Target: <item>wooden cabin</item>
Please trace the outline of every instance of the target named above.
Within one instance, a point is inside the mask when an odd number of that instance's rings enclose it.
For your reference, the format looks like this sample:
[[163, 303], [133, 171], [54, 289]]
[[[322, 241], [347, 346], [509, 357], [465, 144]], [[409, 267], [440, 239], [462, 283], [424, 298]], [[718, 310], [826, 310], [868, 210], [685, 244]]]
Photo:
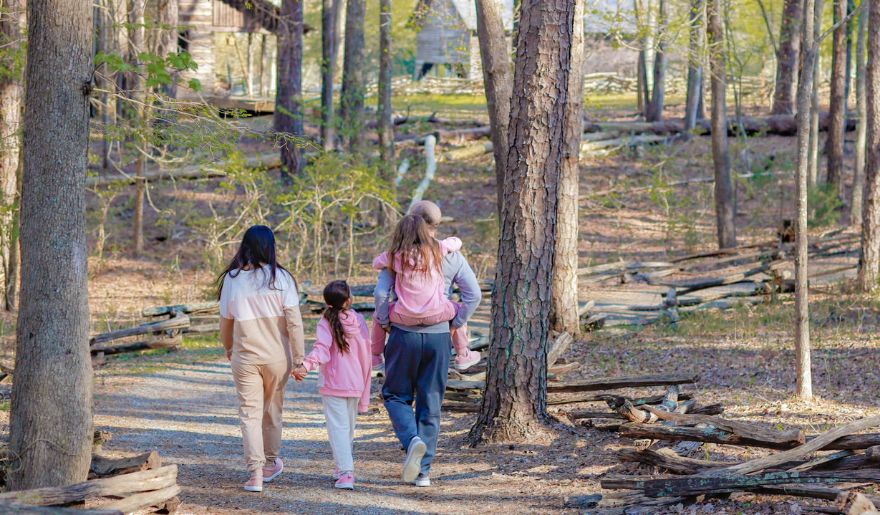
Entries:
[[[481, 61], [477, 36], [476, 11], [474, 0], [419, 0], [414, 13], [414, 17], [418, 25], [416, 56], [416, 78], [418, 79], [428, 74], [450, 74], [461, 78], [482, 79]], [[502, 0], [505, 28], [510, 32], [513, 27], [513, 0]]]
[[[179, 0], [179, 23], [181, 27], [180, 48], [190, 53], [198, 65], [198, 70], [190, 73], [185, 79], [195, 78], [200, 81], [202, 89], [201, 93], [209, 102], [222, 107], [242, 108], [261, 111], [274, 107], [275, 78], [275, 36], [266, 16], [262, 16], [234, 6], [243, 3], [230, 0]], [[180, 97], [192, 97], [194, 93], [185, 88], [180, 88]], [[268, 9], [275, 9], [271, 3], [263, 1]]]

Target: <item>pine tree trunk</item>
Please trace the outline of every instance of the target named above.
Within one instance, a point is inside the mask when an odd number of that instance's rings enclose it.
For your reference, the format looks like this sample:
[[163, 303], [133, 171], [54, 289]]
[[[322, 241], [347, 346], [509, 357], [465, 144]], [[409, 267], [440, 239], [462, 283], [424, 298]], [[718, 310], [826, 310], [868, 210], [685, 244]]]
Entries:
[[736, 236], [735, 213], [736, 209], [735, 188], [730, 169], [729, 145], [727, 131], [726, 92], [726, 73], [724, 31], [720, 0], [709, 0], [707, 6], [707, 33], [709, 56], [711, 71], [711, 87], [712, 109], [711, 115], [713, 160], [715, 181], [714, 189], [717, 233], [719, 248], [727, 248], [736, 246]]
[[579, 225], [578, 214], [579, 192], [579, 164], [581, 137], [583, 130], [583, 85], [584, 35], [583, 20], [584, 0], [577, 1], [570, 57], [571, 67], [568, 90], [568, 103], [565, 115], [566, 151], [563, 160], [558, 189], [557, 227], [556, 246], [551, 285], [552, 289], [550, 321], [552, 330], [577, 335], [581, 332], [578, 311], [578, 257]]
[[796, 372], [796, 392], [799, 398], [806, 400], [812, 399], [812, 393], [809, 324], [808, 274], [808, 235], [807, 216], [808, 210], [807, 199], [810, 153], [812, 109], [812, 96], [815, 89], [813, 68], [817, 65], [818, 49], [816, 42], [815, 25], [818, 21], [815, 15], [817, 0], [805, 0], [802, 34], [801, 60], [803, 64], [797, 96], [797, 145], [796, 198], [797, 204], [795, 272], [796, 321], [795, 336]]
[[685, 126], [685, 134], [689, 134], [696, 126], [697, 120], [703, 118], [701, 111], [702, 83], [703, 69], [702, 65], [705, 16], [705, 0], [691, 0], [689, 18], [689, 41], [686, 107], [684, 122]]
[[858, 274], [858, 282], [861, 289], [866, 292], [876, 291], [880, 272], [880, 37], [875, 37], [880, 31], [880, 1], [872, 0], [869, 5], [870, 12], [868, 22], [866, 81], [866, 169], [865, 173], [866, 179], [861, 238], [861, 255]]
[[867, 115], [866, 108], [866, 43], [869, 9], [864, 8], [859, 12], [858, 31], [858, 37], [856, 45], [856, 109], [858, 118], [855, 145], [855, 164], [850, 214], [850, 224], [856, 228], [861, 228], [862, 222], [864, 190], [865, 186], [865, 162], [867, 126], [866, 119]]
[[361, 150], [365, 141], [364, 134], [365, 61], [364, 23], [365, 13], [365, 0], [347, 0], [342, 89], [341, 90], [340, 114], [343, 135], [349, 151], [356, 152]]
[[379, 70], [377, 128], [379, 137], [380, 157], [383, 178], [392, 188], [395, 169], [394, 160], [394, 132], [392, 102], [392, 51], [391, 47], [392, 13], [391, 0], [380, 0], [380, 42], [379, 49], [380, 57]]
[[290, 176], [301, 175], [304, 164], [301, 148], [296, 144], [304, 135], [302, 111], [303, 9], [303, 0], [283, 0], [281, 8], [281, 17], [277, 33], [277, 69], [276, 106], [273, 117], [273, 128], [281, 137], [280, 152], [282, 167]]
[[471, 441], [533, 441], [545, 432], [547, 363], [551, 287], [557, 230], [558, 191], [572, 124], [566, 124], [576, 6], [576, 0], [524, 0], [521, 5], [509, 132], [508, 175], [506, 179], [495, 293], [493, 297], [493, 322], [486, 390], [478, 419], [471, 431]]
[[659, 0], [658, 9], [658, 22], [657, 39], [653, 73], [653, 80], [651, 100], [648, 106], [647, 121], [662, 121], [665, 104], [665, 78], [668, 58], [666, 50], [667, 44], [669, 19], [668, 18], [667, 0]]
[[135, 189], [133, 231], [133, 251], [136, 256], [140, 256], [144, 249], [144, 215], [145, 195], [146, 191], [144, 145], [146, 138], [144, 133], [147, 129], [145, 104], [146, 100], [145, 82], [143, 76], [144, 70], [138, 54], [146, 51], [145, 42], [145, 24], [144, 14], [145, 2], [138, 0], [133, 0], [131, 4], [128, 23], [129, 39], [129, 61], [135, 68], [126, 78], [126, 87], [131, 103], [130, 110], [133, 115], [132, 122], [132, 128], [136, 133], [131, 139], [135, 154]]
[[[840, 23], [833, 35], [832, 70], [830, 108], [830, 122], [827, 136], [828, 140], [828, 152], [827, 182], [840, 196], [842, 192], [842, 178], [844, 170], [844, 145], [846, 106], [846, 42], [849, 25], [845, 23]], [[847, 0], [834, 0], [834, 23], [847, 18]]]
[[0, 190], [2, 209], [0, 213], [0, 248], [4, 278], [4, 292], [5, 308], [12, 311], [15, 307], [15, 294], [18, 275], [18, 211], [19, 205], [18, 190], [20, 171], [21, 134], [23, 89], [22, 80], [22, 68], [26, 22], [24, 0], [8, 0], [3, 3], [3, 11], [0, 17], [0, 35], [4, 46], [2, 66], [5, 72], [0, 79], [0, 133], [2, 148], [0, 155]]
[[481, 0], [476, 3], [477, 27], [487, 105], [489, 116], [493, 148], [497, 198], [496, 203], [498, 216], [500, 221], [503, 198], [507, 151], [508, 131], [512, 85], [512, 67], [509, 44], [505, 35], [502, 13], [502, 3], [498, 0]]
[[325, 151], [332, 151], [335, 147], [335, 126], [333, 100], [333, 88], [337, 57], [337, 21], [341, 0], [322, 0], [322, 61], [321, 117], [320, 137]]
[[10, 490], [64, 485], [86, 480], [89, 468], [93, 435], [92, 414], [92, 370], [88, 342], [89, 323], [85, 191], [89, 122], [88, 94], [92, 77], [93, 34], [92, 3], [79, 0], [27, 0], [28, 42], [25, 86], [24, 151], [21, 222], [21, 251], [22, 255], [21, 304], [18, 316], [15, 371], [10, 426], [10, 450], [16, 458], [16, 467], [11, 467], [7, 481]]
[[803, 0], [785, 0], [782, 14], [779, 46], [777, 54], [777, 64], [774, 94], [771, 111], [772, 114], [792, 114], [794, 110], [798, 79], [799, 57], [801, 34], [801, 27], [803, 15]]

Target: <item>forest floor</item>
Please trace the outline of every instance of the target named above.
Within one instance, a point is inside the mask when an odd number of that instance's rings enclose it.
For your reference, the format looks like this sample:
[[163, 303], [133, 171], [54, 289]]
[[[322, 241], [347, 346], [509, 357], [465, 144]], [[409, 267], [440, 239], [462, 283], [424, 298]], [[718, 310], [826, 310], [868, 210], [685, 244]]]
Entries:
[[[400, 451], [381, 403], [376, 402], [368, 415], [361, 417], [356, 443], [358, 491], [335, 492], [329, 477], [332, 467], [314, 378], [288, 386], [285, 411], [284, 453], [289, 471], [260, 495], [240, 491], [243, 473], [236, 401], [228, 367], [214, 336], [187, 339], [178, 352], [158, 350], [111, 358], [96, 370], [96, 426], [114, 433], [107, 451], [131, 452], [157, 449], [167, 462], [179, 464], [184, 513], [262, 513], [285, 512], [381, 513], [396, 512], [481, 513], [560, 512], [567, 497], [602, 492], [598, 482], [608, 473], [649, 474], [655, 471], [619, 462], [614, 452], [635, 442], [606, 432], [568, 423], [563, 410], [552, 410], [559, 418], [553, 441], [468, 448], [463, 442], [475, 414], [446, 412], [432, 489], [419, 489], [399, 483]], [[853, 419], [880, 413], [878, 359], [880, 355], [880, 300], [851, 294], [845, 285], [813, 299], [812, 322], [815, 404], [794, 402], [793, 305], [788, 301], [742, 306], [732, 310], [686, 315], [677, 326], [624, 327], [585, 334], [562, 358], [582, 364], [566, 381], [628, 374], [699, 373], [700, 383], [687, 389], [702, 403], [723, 402], [726, 416], [819, 432]], [[679, 183], [710, 176], [712, 168], [709, 138], [695, 138], [690, 141], [631, 150], [585, 159], [581, 166], [581, 261], [584, 266], [621, 260], [661, 260], [714, 246], [712, 183]], [[130, 197], [121, 196], [106, 228], [110, 236], [104, 258], [90, 261], [90, 304], [94, 333], [140, 321], [142, 307], [210, 299], [214, 271], [203, 260], [204, 248], [195, 231], [176, 218], [170, 224], [158, 214], [180, 202], [206, 216], [214, 209], [232, 211], [238, 206], [215, 181], [152, 185], [145, 258], [135, 259], [125, 252], [131, 221]], [[742, 244], [775, 238], [780, 221], [793, 216], [792, 177], [794, 138], [760, 137], [731, 141], [735, 171], [754, 175], [737, 181], [739, 239]], [[497, 237], [491, 157], [484, 155], [463, 161], [442, 162], [426, 198], [436, 200], [453, 220], [442, 231], [463, 237], [468, 258], [481, 278], [493, 277]], [[784, 498], [746, 495], [667, 511], [734, 513], [802, 513], [822, 504]], [[709, 444], [700, 449], [700, 457], [716, 460], [743, 460], [765, 452]], [[0, 317], [0, 338], [5, 344], [2, 358], [10, 358], [15, 319], [5, 314]], [[8, 386], [0, 385], [0, 433], [8, 433]], [[819, 210], [814, 215], [815, 227], [846, 221]], [[360, 284], [372, 281], [368, 266], [359, 266], [351, 282]], [[416, 171], [402, 183], [401, 196], [406, 197], [420, 177]], [[623, 108], [617, 107], [601, 116], [624, 120]], [[365, 244], [363, 264], [377, 250]], [[424, 165], [414, 159], [414, 171]]]

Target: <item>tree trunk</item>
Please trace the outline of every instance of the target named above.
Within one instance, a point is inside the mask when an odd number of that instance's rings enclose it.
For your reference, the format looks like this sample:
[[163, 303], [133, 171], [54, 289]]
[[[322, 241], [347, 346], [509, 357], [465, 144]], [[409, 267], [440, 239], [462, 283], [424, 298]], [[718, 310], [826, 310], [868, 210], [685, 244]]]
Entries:
[[277, 34], [277, 68], [276, 105], [273, 117], [273, 128], [280, 137], [280, 153], [283, 170], [290, 176], [300, 175], [304, 165], [302, 151], [298, 144], [303, 137], [302, 98], [303, 20], [303, 0], [282, 0], [281, 13]]
[[707, 30], [711, 76], [711, 86], [712, 108], [711, 118], [712, 132], [712, 145], [715, 181], [714, 189], [717, 233], [719, 248], [736, 247], [736, 227], [735, 223], [736, 193], [730, 169], [729, 145], [727, 131], [726, 94], [726, 73], [724, 31], [720, 0], [709, 0], [707, 11], [708, 19]]
[[777, 56], [777, 64], [775, 86], [771, 114], [792, 114], [794, 110], [795, 95], [797, 90], [801, 25], [803, 16], [803, 0], [785, 0], [782, 14], [779, 46]]
[[[177, 0], [158, 0], [157, 5], [157, 19], [161, 29], [157, 36], [157, 53], [166, 58], [169, 54], [177, 52], [178, 44], [179, 5]], [[164, 92], [168, 97], [175, 98], [176, 94], [178, 74], [173, 72], [171, 84], [163, 87]]]
[[640, 49], [638, 53], [637, 64], [637, 101], [639, 114], [644, 115], [647, 110], [647, 106], [649, 99], [649, 95], [647, 77], [647, 72], [646, 53], [644, 49]]
[[378, 98], [378, 112], [377, 129], [379, 137], [380, 155], [382, 170], [382, 176], [389, 186], [393, 188], [393, 179], [395, 174], [394, 157], [394, 130], [392, 104], [392, 58], [391, 51], [392, 9], [391, 0], [380, 0], [380, 51]]
[[557, 229], [558, 191], [572, 125], [566, 123], [576, 11], [576, 0], [524, 0], [521, 5], [508, 144], [508, 175], [505, 181], [505, 200], [502, 210], [502, 224], [493, 305], [493, 324], [486, 389], [478, 418], [470, 433], [471, 441], [533, 441], [545, 432], [547, 396], [547, 358], [551, 288]]
[[497, 199], [496, 203], [497, 211], [500, 220], [503, 199], [508, 137], [508, 126], [510, 119], [510, 109], [512, 85], [512, 65], [510, 57], [510, 50], [505, 33], [502, 14], [502, 3], [498, 0], [481, 0], [476, 3], [477, 27], [486, 97], [492, 137], [496, 183]]
[[658, 9], [658, 23], [656, 48], [653, 71], [653, 80], [651, 100], [648, 106], [647, 121], [658, 121], [662, 119], [665, 102], [665, 77], [668, 58], [666, 54], [669, 21], [668, 17], [667, 0], [659, 0]]
[[584, 53], [583, 0], [577, 2], [571, 47], [570, 64], [571, 69], [568, 80], [568, 103], [565, 114], [566, 150], [563, 159], [558, 188], [557, 229], [551, 286], [552, 290], [550, 320], [552, 330], [576, 335], [580, 333], [580, 318], [578, 312], [578, 258], [579, 225], [578, 214], [579, 192], [579, 164], [581, 137], [583, 130], [583, 69]]
[[146, 111], [145, 107], [146, 97], [143, 74], [144, 70], [138, 54], [146, 51], [145, 43], [144, 2], [139, 0], [133, 0], [131, 4], [128, 23], [129, 51], [129, 61], [132, 65], [133, 69], [126, 78], [126, 89], [131, 100], [132, 126], [134, 133], [130, 139], [135, 153], [135, 187], [133, 233], [133, 251], [136, 256], [140, 256], [144, 249], [144, 211], [146, 184], [144, 177], [145, 165], [144, 148], [140, 148], [142, 143], [146, 141], [145, 132], [147, 128], [145, 117]]
[[87, 245], [85, 227], [85, 187], [89, 125], [88, 95], [92, 76], [93, 4], [79, 0], [29, 0], [27, 7], [28, 31], [24, 126], [24, 164], [21, 219], [22, 291], [17, 327], [15, 375], [10, 426], [10, 450], [16, 458], [16, 466], [10, 469], [8, 479], [10, 490], [63, 485], [85, 480], [88, 474], [93, 436], [92, 413], [92, 369], [88, 346], [89, 316], [87, 290]]
[[325, 151], [332, 151], [335, 147], [335, 126], [333, 102], [333, 88], [337, 57], [337, 21], [341, 0], [322, 0], [322, 61], [321, 118], [320, 137]]
[[[839, 23], [833, 34], [832, 68], [830, 110], [831, 120], [827, 136], [828, 140], [828, 150], [827, 183], [836, 191], [839, 197], [842, 193], [842, 178], [844, 170], [844, 145], [846, 106], [846, 45], [849, 23]], [[835, 24], [847, 17], [847, 0], [834, 0], [833, 4]]]
[[866, 83], [865, 79], [866, 71], [866, 40], [869, 9], [864, 8], [860, 11], [858, 26], [858, 37], [856, 45], [856, 109], [858, 118], [855, 145], [855, 164], [851, 204], [850, 209], [850, 224], [856, 228], [861, 228], [862, 222], [864, 190], [865, 186], [865, 161], [867, 125], [866, 120], [867, 115], [866, 106]]
[[20, 152], [22, 96], [23, 96], [22, 69], [26, 21], [24, 0], [7, 0], [3, 6], [3, 11], [0, 17], [0, 37], [5, 48], [3, 55], [3, 67], [5, 71], [0, 78], [0, 142], [3, 150], [0, 154], [0, 190], [2, 209], [0, 213], [0, 249], [4, 278], [4, 297], [6, 310], [13, 310], [15, 306], [15, 293], [18, 274], [18, 212], [19, 206], [18, 189], [20, 170]]
[[346, 11], [346, 21], [344, 51], [343, 76], [341, 93], [340, 114], [345, 139], [349, 151], [359, 151], [363, 146], [365, 140], [364, 133], [365, 59], [364, 25], [365, 11], [365, 0], [347, 0]]
[[865, 195], [862, 222], [861, 241], [861, 254], [858, 273], [858, 284], [863, 291], [872, 292], [877, 289], [880, 270], [880, 37], [875, 37], [880, 31], [880, 1], [871, 1], [869, 6], [867, 49], [867, 62], [865, 78], [866, 86], [866, 142]]
[[[817, 60], [812, 69], [813, 77], [813, 89], [811, 95], [811, 103], [809, 167], [809, 172], [808, 181], [810, 186], [814, 186], [818, 184], [819, 138], [818, 122], [819, 114], [819, 100], [818, 95], [821, 64], [821, 56], [817, 54]], [[815, 5], [813, 25], [813, 40], [817, 41], [821, 33], [823, 9], [823, 0], [816, 0]]]
[[797, 119], [798, 125], [797, 148], [797, 181], [796, 190], [797, 206], [795, 272], [796, 320], [795, 337], [796, 361], [796, 393], [801, 399], [808, 400], [812, 398], [811, 366], [809, 328], [808, 273], [808, 252], [807, 199], [810, 152], [812, 108], [812, 95], [815, 90], [813, 69], [816, 65], [818, 53], [814, 23], [818, 21], [814, 13], [816, 5], [820, 0], [805, 0], [802, 33], [801, 61], [803, 65], [797, 97]]
[[705, 9], [705, 0], [691, 0], [689, 19], [689, 42], [686, 102], [686, 109], [684, 121], [685, 133], [688, 134], [695, 129], [697, 120], [702, 118], [701, 107], [703, 67], [703, 52]]

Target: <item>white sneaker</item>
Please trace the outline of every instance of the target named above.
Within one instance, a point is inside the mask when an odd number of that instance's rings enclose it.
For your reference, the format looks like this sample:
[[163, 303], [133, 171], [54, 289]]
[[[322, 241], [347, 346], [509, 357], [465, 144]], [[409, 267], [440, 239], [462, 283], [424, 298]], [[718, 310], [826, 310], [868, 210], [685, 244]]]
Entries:
[[430, 476], [425, 474], [420, 473], [413, 483], [416, 487], [430, 487], [431, 483]]
[[419, 474], [421, 467], [421, 461], [427, 450], [426, 445], [420, 437], [416, 436], [409, 443], [406, 456], [403, 467], [402, 474], [402, 480], [405, 482], [413, 482]]

